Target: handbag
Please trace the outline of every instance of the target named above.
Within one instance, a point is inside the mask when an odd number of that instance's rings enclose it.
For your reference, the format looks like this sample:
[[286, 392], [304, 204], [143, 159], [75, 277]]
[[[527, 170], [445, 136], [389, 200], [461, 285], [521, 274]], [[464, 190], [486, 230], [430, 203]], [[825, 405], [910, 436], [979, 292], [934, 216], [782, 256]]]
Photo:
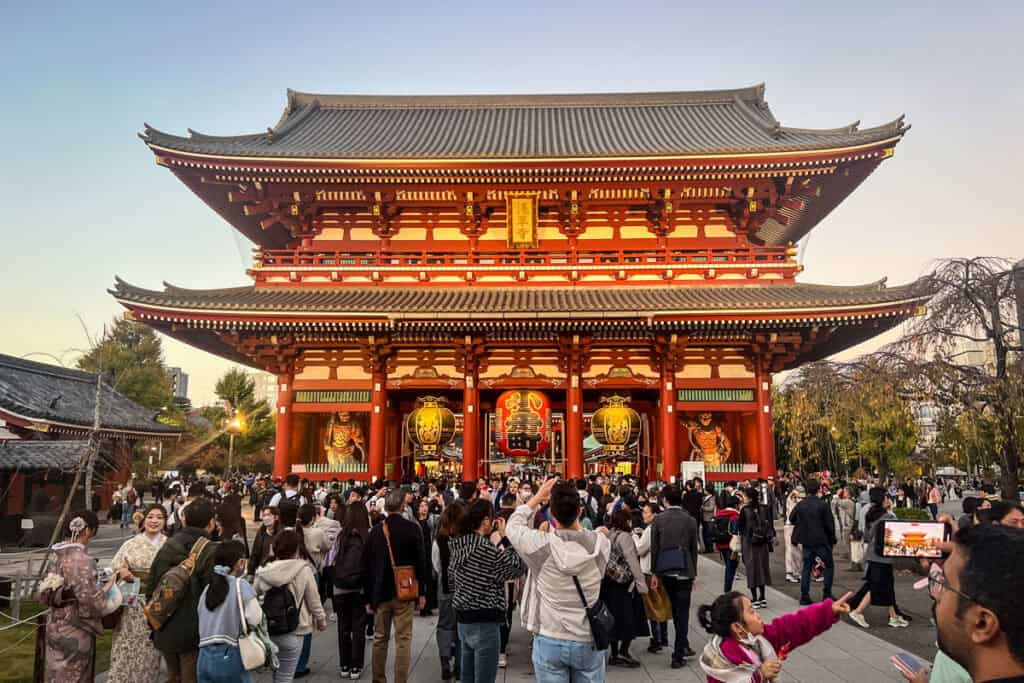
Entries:
[[647, 618], [652, 621], [659, 623], [669, 621], [672, 617], [671, 603], [663, 586], [659, 583], [656, 590], [652, 589], [642, 596], [644, 608]]
[[236, 579], [236, 595], [242, 630], [242, 634], [238, 641], [238, 646], [243, 665], [246, 671], [254, 670], [263, 666], [267, 660], [267, 651], [255, 630], [250, 632], [245, 615], [241, 592]]
[[408, 565], [400, 566], [396, 565], [390, 540], [389, 532], [386, 520], [383, 520], [382, 525], [390, 560], [393, 570], [396, 594], [396, 599], [405, 602], [417, 601], [419, 597], [419, 587], [415, 567]]
[[682, 548], [678, 546], [671, 546], [660, 549], [656, 561], [656, 568], [655, 573], [660, 574], [677, 572], [685, 575], [689, 575], [689, 565], [690, 565], [688, 553]]
[[602, 600], [598, 599], [593, 605], [588, 606], [578, 578], [573, 575], [573, 581], [585, 609], [586, 615], [592, 634], [595, 650], [602, 651], [608, 649], [615, 629], [615, 619]]

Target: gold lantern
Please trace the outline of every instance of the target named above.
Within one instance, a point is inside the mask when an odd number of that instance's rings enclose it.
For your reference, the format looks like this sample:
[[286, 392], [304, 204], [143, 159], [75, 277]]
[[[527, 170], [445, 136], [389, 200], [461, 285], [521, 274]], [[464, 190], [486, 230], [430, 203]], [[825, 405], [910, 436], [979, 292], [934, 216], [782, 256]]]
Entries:
[[451, 441], [455, 433], [456, 421], [454, 413], [445, 405], [446, 399], [439, 397], [425, 396], [417, 399], [416, 408], [406, 417], [406, 430], [409, 438], [415, 449], [417, 456], [422, 456], [428, 459], [436, 459], [440, 449]]
[[636, 443], [640, 433], [641, 423], [639, 414], [633, 409], [627, 405], [630, 399], [624, 396], [614, 395], [600, 399], [603, 406], [594, 413], [591, 419], [591, 432], [596, 441], [601, 444], [607, 454], [612, 455], [620, 455], [624, 453], [626, 448]]

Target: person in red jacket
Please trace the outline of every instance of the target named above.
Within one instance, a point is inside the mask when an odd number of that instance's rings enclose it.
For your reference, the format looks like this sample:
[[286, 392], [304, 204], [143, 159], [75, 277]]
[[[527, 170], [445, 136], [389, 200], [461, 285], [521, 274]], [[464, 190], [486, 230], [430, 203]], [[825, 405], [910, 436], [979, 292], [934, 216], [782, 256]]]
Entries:
[[852, 592], [835, 601], [829, 599], [775, 619], [765, 625], [748, 597], [738, 592], [730, 592], [719, 596], [711, 605], [702, 605], [698, 610], [698, 620], [711, 635], [700, 657], [700, 666], [707, 675], [707, 683], [762, 683], [778, 678], [782, 669], [782, 662], [791, 650], [806, 643], [827, 630], [838, 621], [841, 614], [851, 611], [847, 602]]
[[719, 496], [716, 513], [712, 524], [715, 538], [714, 549], [720, 553], [725, 569], [725, 575], [723, 592], [727, 593], [731, 591], [739, 562], [739, 555], [730, 548], [730, 540], [736, 532], [739, 515], [738, 509], [739, 505], [738, 499], [730, 493], [722, 492]]

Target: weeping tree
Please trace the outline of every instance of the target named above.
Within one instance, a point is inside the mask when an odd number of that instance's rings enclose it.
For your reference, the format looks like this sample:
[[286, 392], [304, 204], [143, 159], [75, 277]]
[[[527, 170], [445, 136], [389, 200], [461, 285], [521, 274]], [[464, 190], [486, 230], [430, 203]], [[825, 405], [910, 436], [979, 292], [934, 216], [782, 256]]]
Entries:
[[1007, 259], [994, 257], [978, 257], [941, 260], [926, 280], [934, 292], [926, 314], [910, 321], [904, 337], [884, 351], [888, 365], [896, 368], [909, 390], [982, 422], [992, 437], [987, 448], [1000, 464], [1002, 496], [1015, 501], [1018, 496], [1020, 461], [1024, 427], [1024, 380], [1021, 361], [1021, 294], [1024, 272]]

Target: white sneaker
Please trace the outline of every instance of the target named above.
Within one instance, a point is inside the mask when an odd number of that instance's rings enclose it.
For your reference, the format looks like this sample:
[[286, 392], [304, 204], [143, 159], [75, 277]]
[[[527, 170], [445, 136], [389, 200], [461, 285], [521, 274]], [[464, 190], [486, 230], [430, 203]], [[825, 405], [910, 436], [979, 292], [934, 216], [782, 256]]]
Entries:
[[859, 613], [851, 611], [848, 615], [851, 621], [852, 621], [863, 628], [867, 629], [871, 627], [863, 615]]
[[796, 576], [792, 574], [787, 574], [785, 580], [790, 583], [800, 583], [800, 579]]
[[909, 626], [909, 622], [898, 616], [897, 617], [890, 619], [888, 625], [892, 628], [906, 628]]
[[498, 663], [498, 668], [506, 668], [507, 664], [507, 658], [505, 654], [499, 654]]
[[336, 614], [332, 612], [329, 616], [329, 620], [332, 624], [337, 622], [337, 616]]

